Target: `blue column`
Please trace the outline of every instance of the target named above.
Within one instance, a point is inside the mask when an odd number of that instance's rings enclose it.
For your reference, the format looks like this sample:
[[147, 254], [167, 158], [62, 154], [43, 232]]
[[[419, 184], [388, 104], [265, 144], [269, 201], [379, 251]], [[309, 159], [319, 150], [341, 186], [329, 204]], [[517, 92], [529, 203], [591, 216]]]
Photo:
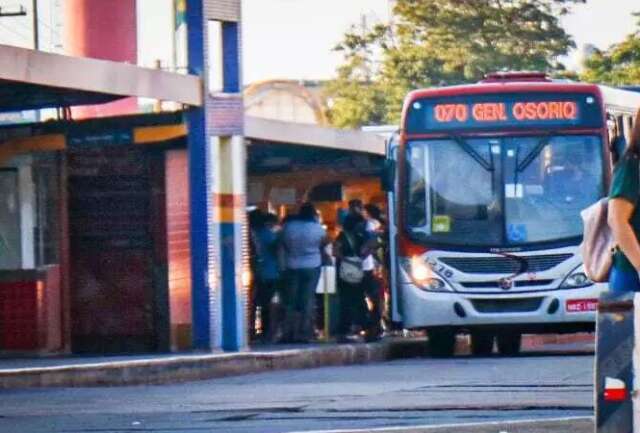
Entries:
[[[190, 108], [186, 115], [188, 130], [189, 177], [190, 193], [190, 226], [192, 286], [192, 336], [194, 349], [206, 350], [212, 348], [210, 294], [208, 264], [209, 256], [208, 209], [207, 143], [206, 124], [206, 106]], [[189, 0], [187, 7], [187, 31], [189, 73], [205, 78], [204, 42], [204, 23], [201, 0]]]
[[[246, 247], [242, 235], [246, 233], [245, 218], [245, 169], [243, 133], [243, 110], [240, 75], [239, 0], [228, 2], [222, 18], [214, 14], [221, 14], [219, 0], [187, 0], [187, 29], [189, 73], [200, 76], [204, 84], [204, 107], [191, 109], [187, 112], [190, 182], [192, 278], [193, 346], [197, 349], [221, 348], [227, 351], [241, 350], [246, 344], [246, 316], [245, 311], [247, 292], [242, 276], [246, 273]], [[222, 68], [215, 71], [224, 75], [222, 94], [208, 92], [209, 68], [207, 54], [209, 39], [207, 32], [214, 28], [221, 30], [223, 60]], [[210, 20], [219, 21], [221, 26], [210, 26]]]

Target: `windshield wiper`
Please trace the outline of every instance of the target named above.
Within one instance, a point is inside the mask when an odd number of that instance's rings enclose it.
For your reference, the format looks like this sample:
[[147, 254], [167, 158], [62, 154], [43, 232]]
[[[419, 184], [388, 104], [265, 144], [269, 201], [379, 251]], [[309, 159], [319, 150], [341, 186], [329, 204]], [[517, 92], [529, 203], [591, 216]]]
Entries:
[[[485, 160], [477, 151], [462, 138], [458, 136], [452, 136], [452, 139], [470, 156], [481, 166], [488, 171], [494, 171], [493, 157], [490, 161]], [[490, 153], [491, 156], [491, 150]]]
[[[555, 133], [552, 131], [546, 135], [541, 138], [534, 149], [519, 163], [518, 158], [516, 155], [516, 173], [520, 173], [524, 171], [537, 157], [542, 150], [548, 145]], [[519, 155], [519, 147], [517, 153]]]

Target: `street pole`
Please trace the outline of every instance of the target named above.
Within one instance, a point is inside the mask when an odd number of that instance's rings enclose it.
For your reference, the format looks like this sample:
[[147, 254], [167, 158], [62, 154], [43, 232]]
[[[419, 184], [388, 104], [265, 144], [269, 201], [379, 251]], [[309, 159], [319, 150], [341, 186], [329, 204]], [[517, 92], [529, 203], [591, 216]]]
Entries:
[[32, 0], [32, 7], [33, 11], [32, 15], [33, 21], [33, 36], [34, 50], [38, 50], [39, 48], [39, 43], [38, 20], [38, 0]]

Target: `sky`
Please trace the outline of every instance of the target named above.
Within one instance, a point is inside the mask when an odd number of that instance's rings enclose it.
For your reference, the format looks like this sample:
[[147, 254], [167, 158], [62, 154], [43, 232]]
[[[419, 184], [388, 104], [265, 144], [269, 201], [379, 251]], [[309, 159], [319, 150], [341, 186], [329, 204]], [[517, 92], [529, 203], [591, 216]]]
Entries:
[[[244, 77], [246, 82], [271, 78], [324, 79], [332, 77], [341, 56], [330, 51], [341, 39], [342, 34], [352, 25], [360, 23], [363, 13], [370, 21], [377, 18], [383, 20], [388, 17], [388, 0], [243, 0], [243, 19], [245, 28], [244, 49]], [[563, 25], [579, 47], [588, 42], [603, 50], [635, 30], [635, 19], [630, 14], [635, 10], [640, 11], [640, 2], [636, 0], [587, 0], [587, 4], [575, 6], [573, 14], [563, 19]], [[575, 61], [571, 58], [565, 62], [575, 68]]]
[[[337, 66], [340, 62], [340, 54], [331, 51], [351, 25], [360, 25], [364, 14], [368, 23], [387, 20], [389, 13], [388, 0], [242, 0], [243, 14], [243, 77], [245, 83], [274, 78], [303, 79], [327, 79], [332, 77]], [[575, 6], [572, 14], [563, 19], [563, 25], [574, 38], [578, 47], [589, 42], [602, 49], [621, 40], [635, 29], [635, 20], [630, 13], [640, 9], [639, 0], [588, 0], [587, 4]], [[169, 32], [172, 22], [170, 8], [171, 0], [138, 0], [139, 24], [139, 62], [145, 66], [152, 66], [158, 57], [168, 63], [171, 58], [171, 36]], [[0, 18], [0, 43], [25, 46], [31, 46], [30, 17], [20, 18]], [[41, 21], [41, 44], [46, 47], [56, 43], [59, 38], [59, 31], [51, 17], [49, 5], [52, 0], [39, 0]], [[28, 8], [32, 2], [25, 0], [0, 0], [0, 7], [23, 5]], [[575, 54], [565, 61], [569, 67], [575, 67]]]

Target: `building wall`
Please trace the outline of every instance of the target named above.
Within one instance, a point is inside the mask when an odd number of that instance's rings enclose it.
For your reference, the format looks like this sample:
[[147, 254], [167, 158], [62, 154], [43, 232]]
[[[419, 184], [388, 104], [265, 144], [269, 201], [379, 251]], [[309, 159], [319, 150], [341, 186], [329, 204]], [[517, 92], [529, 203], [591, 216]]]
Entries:
[[313, 124], [317, 124], [318, 122], [316, 115], [313, 110], [303, 99], [284, 90], [276, 90], [270, 91], [269, 95], [264, 97], [259, 100], [254, 102], [247, 106], [246, 114], [250, 116], [298, 123]]
[[225, 21], [230, 21], [239, 22], [241, 18], [241, 2], [237, 0], [217, 0], [213, 1], [204, 1], [204, 10], [205, 16], [209, 19], [217, 19]]
[[292, 80], [270, 80], [251, 84], [244, 90], [246, 115], [253, 117], [307, 124], [328, 125], [326, 114], [326, 105], [320, 84], [316, 82], [300, 82]]

